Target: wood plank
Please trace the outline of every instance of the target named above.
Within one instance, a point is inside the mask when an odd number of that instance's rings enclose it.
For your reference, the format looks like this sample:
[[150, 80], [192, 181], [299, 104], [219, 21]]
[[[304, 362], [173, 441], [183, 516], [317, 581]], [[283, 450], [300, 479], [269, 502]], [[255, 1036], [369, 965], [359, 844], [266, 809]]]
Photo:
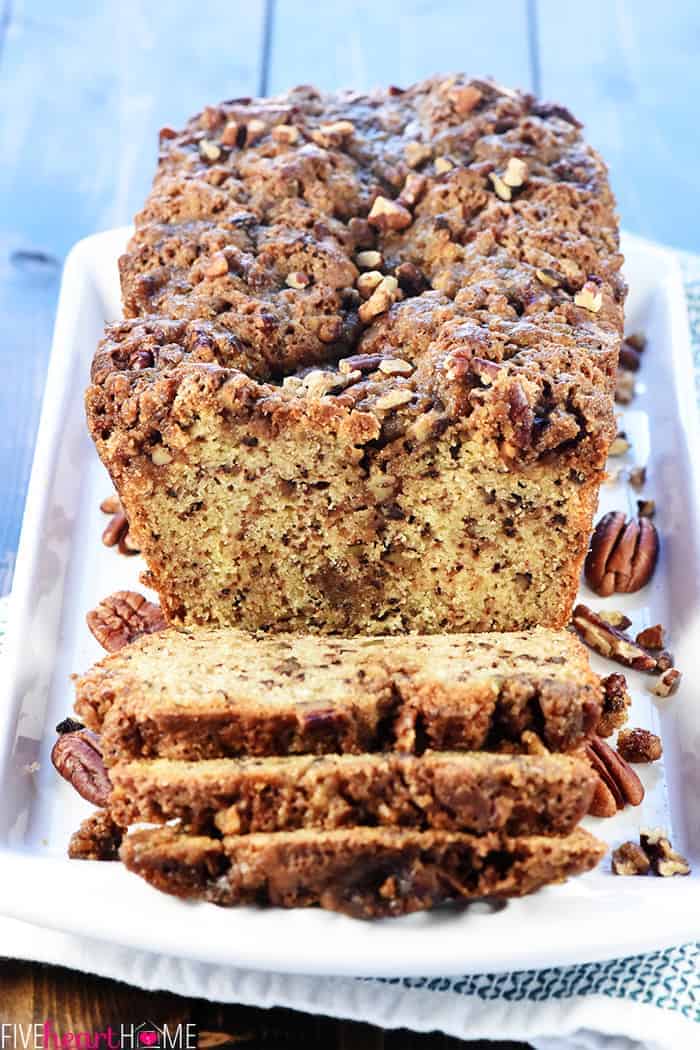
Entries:
[[109, 1024], [117, 1032], [121, 1026], [137, 1025], [146, 1020], [160, 1025], [167, 1024], [172, 1031], [179, 1024], [195, 1024], [202, 1050], [234, 1050], [237, 1046], [249, 1050], [330, 1050], [528, 1050], [527, 1044], [459, 1040], [436, 1033], [414, 1033], [404, 1029], [385, 1031], [368, 1024], [308, 1015], [285, 1008], [267, 1009], [182, 997], [166, 992], [149, 992], [118, 982], [58, 967], [0, 959], [0, 1022], [22, 1025], [41, 1023], [49, 1017], [57, 1031], [104, 1031]]
[[96, 230], [128, 222], [146, 195], [155, 165], [158, 127], [166, 123], [177, 124], [208, 101], [258, 91], [260, 82], [265, 0], [251, 0], [237, 5], [235, 21], [228, 0], [206, 0], [206, 17], [192, 18], [192, 8], [178, 4], [147, 4], [139, 0], [121, 0], [118, 4], [73, 0], [68, 4], [53, 4], [48, 0], [20, 0], [13, 8], [0, 54], [0, 155], [5, 159], [0, 167], [0, 384], [3, 424], [0, 440], [0, 474], [3, 497], [0, 507], [0, 595], [9, 589], [34, 444], [62, 261], [73, 242]]
[[502, 0], [496, 13], [490, 4], [466, 4], [459, 0], [386, 0], [382, 2], [341, 0], [325, 4], [301, 4], [276, 0], [271, 30], [269, 89], [274, 93], [301, 83], [312, 83], [330, 90], [344, 85], [363, 90], [380, 84], [395, 83], [402, 86], [436, 72], [464, 70], [482, 75], [489, 74], [509, 84], [531, 88], [530, 51], [528, 41], [527, 0]]
[[700, 6], [690, 0], [677, 0], [671, 5], [658, 4], [655, 0], [589, 0], [573, 17], [570, 8], [558, 0], [538, 0], [539, 52], [543, 94], [566, 104], [586, 125], [587, 135], [609, 164], [624, 226], [643, 235], [692, 250], [700, 250], [700, 215], [695, 205], [700, 187], [700, 170], [697, 163], [696, 103], [700, 93], [700, 64], [697, 59], [700, 42]]

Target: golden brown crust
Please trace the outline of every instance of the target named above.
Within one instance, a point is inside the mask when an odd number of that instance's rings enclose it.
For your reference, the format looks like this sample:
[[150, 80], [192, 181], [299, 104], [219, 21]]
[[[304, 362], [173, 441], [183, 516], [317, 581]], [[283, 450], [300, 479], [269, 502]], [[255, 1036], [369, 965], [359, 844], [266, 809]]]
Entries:
[[[482, 81], [439, 76], [401, 92], [323, 95], [305, 87], [273, 100], [237, 100], [211, 108], [163, 139], [158, 176], [120, 270], [128, 320], [109, 327], [96, 356], [86, 402], [90, 429], [117, 488], [170, 622], [352, 633], [518, 628], [538, 623], [562, 627], [569, 614], [607, 451], [615, 432], [612, 396], [621, 335], [624, 294], [614, 204], [602, 162], [583, 142], [578, 125], [564, 110]], [[267, 568], [283, 546], [289, 561], [263, 592], [246, 567]], [[203, 577], [199, 558], [214, 569]]]
[[532, 836], [509, 838], [492, 833], [480, 836], [440, 831], [421, 832], [383, 828], [359, 828], [325, 832], [299, 831], [227, 837], [222, 840], [184, 835], [171, 828], [132, 832], [123, 843], [120, 856], [125, 865], [157, 888], [180, 897], [204, 899], [223, 906], [264, 903], [284, 907], [320, 906], [363, 918], [392, 917], [432, 907], [449, 900], [520, 896], [594, 867], [603, 858], [606, 847], [582, 828], [563, 838]]
[[538, 732], [553, 751], [577, 748], [591, 732], [600, 715], [602, 690], [599, 679], [590, 670], [586, 650], [571, 633], [544, 630], [509, 634], [344, 639], [278, 635], [253, 638], [235, 630], [191, 629], [184, 631], [169, 630], [144, 637], [102, 661], [76, 681], [76, 710], [87, 724], [101, 733], [103, 752], [108, 766], [127, 757], [205, 758], [339, 752], [356, 753], [394, 748], [408, 751], [494, 748], [504, 741], [518, 742], [526, 729]]

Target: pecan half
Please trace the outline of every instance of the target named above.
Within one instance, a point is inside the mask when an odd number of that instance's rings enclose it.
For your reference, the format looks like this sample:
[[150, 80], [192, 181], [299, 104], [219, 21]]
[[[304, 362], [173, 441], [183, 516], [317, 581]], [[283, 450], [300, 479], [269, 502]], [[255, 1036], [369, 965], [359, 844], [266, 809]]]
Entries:
[[613, 851], [612, 858], [612, 870], [614, 874], [623, 876], [646, 875], [650, 869], [650, 860], [643, 848], [638, 844], [628, 840]]
[[589, 811], [592, 815], [603, 816], [611, 816], [608, 794], [615, 800], [616, 810], [622, 809], [626, 803], [637, 807], [644, 798], [644, 788], [639, 778], [624, 759], [606, 743], [594, 735], [586, 746], [586, 755], [591, 765], [596, 772], [607, 791], [604, 796], [606, 801], [606, 812], [600, 812], [601, 796], [599, 792], [595, 795]]
[[116, 546], [122, 555], [131, 556], [140, 553], [139, 549], [129, 537], [129, 525], [128, 520], [117, 495], [113, 494], [101, 502], [100, 508], [105, 514], [110, 514], [111, 518], [102, 535], [102, 541], [104, 545], [111, 548]]
[[661, 757], [663, 750], [661, 739], [655, 734], [643, 728], [622, 729], [618, 735], [617, 744], [618, 751], [625, 761], [632, 763], [647, 763], [655, 761]]
[[142, 635], [153, 633], [163, 629], [167, 626], [160, 606], [147, 600], [142, 594], [130, 591], [118, 591], [104, 599], [95, 609], [87, 613], [86, 620], [90, 631], [107, 652], [116, 652]]
[[620, 629], [613, 627], [587, 606], [580, 604], [573, 610], [572, 623], [581, 638], [588, 646], [601, 655], [633, 669], [650, 673], [658, 672], [663, 669], [658, 666], [658, 658], [641, 647]]
[[82, 797], [97, 806], [102, 807], [106, 805], [111, 789], [111, 785], [103, 761], [99, 738], [87, 728], [75, 731], [62, 733], [54, 744], [51, 754], [51, 760], [58, 773], [71, 784]]
[[596, 734], [600, 737], [608, 737], [627, 721], [628, 711], [631, 701], [624, 675], [617, 673], [612, 673], [601, 680], [604, 692], [602, 711], [595, 729]]
[[597, 524], [591, 540], [590, 549], [585, 562], [585, 576], [592, 589], [603, 598], [615, 592], [626, 593], [636, 592], [649, 582], [653, 574], [658, 556], [658, 534], [652, 522], [646, 517], [627, 521], [624, 512], [614, 511], [604, 515]]
[[668, 877], [679, 875], [684, 876], [690, 874], [690, 866], [685, 858], [673, 848], [670, 841], [661, 828], [654, 829], [642, 829], [640, 833], [640, 845], [649, 858], [652, 871], [659, 876]]

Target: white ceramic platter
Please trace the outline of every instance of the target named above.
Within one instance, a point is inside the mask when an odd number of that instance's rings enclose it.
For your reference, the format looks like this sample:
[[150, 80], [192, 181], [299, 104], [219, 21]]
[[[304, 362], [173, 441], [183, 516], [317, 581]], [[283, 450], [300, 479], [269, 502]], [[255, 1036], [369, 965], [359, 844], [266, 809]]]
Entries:
[[[17, 562], [7, 651], [0, 688], [0, 913], [47, 927], [192, 959], [274, 971], [375, 976], [448, 975], [573, 963], [623, 955], [700, 937], [700, 695], [694, 671], [700, 647], [697, 594], [700, 571], [698, 486], [691, 453], [698, 449], [693, 374], [681, 277], [673, 255], [629, 236], [624, 243], [629, 285], [628, 330], [644, 330], [649, 338], [637, 397], [625, 411], [623, 423], [633, 450], [610, 467], [648, 464], [646, 495], [655, 497], [663, 552], [653, 583], [636, 596], [608, 598], [607, 607], [625, 609], [637, 628], [660, 621], [665, 624], [684, 679], [680, 692], [668, 701], [652, 698], [644, 675], [628, 675], [634, 696], [631, 722], [662, 733], [665, 761], [640, 769], [648, 793], [642, 806], [605, 821], [588, 820], [590, 828], [612, 845], [637, 835], [640, 826], [663, 824], [694, 865], [695, 874], [685, 878], [621, 878], [611, 875], [608, 857], [596, 872], [494, 910], [485, 904], [369, 923], [318, 910], [230, 909], [182, 902], [158, 893], [118, 865], [67, 860], [67, 839], [90, 809], [55, 773], [49, 759], [56, 723], [72, 711], [71, 673], [84, 670], [102, 654], [85, 626], [85, 612], [114, 589], [137, 587], [141, 559], [127, 559], [103, 547], [99, 539], [106, 520], [97, 507], [112, 488], [87, 436], [82, 403], [91, 358], [104, 321], [120, 314], [116, 261], [130, 231], [121, 228], [91, 237], [77, 244], [66, 263], [40, 429]], [[636, 492], [624, 483], [604, 485], [600, 508], [635, 510]], [[605, 674], [619, 667], [594, 661]], [[583, 599], [598, 608], [602, 602], [584, 593]]]

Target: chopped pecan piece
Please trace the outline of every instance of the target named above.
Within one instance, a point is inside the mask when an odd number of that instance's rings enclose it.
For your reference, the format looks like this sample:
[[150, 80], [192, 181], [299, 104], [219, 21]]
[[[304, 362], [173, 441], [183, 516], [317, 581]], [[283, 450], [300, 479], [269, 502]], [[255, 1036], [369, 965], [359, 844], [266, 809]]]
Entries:
[[361, 372], [371, 372], [377, 370], [383, 359], [382, 354], [358, 354], [340, 360], [338, 364], [340, 373], [348, 373], [357, 370]]
[[661, 757], [663, 750], [661, 739], [655, 734], [643, 728], [620, 729], [617, 741], [617, 749], [625, 761], [632, 763], [647, 763], [655, 761]]
[[650, 499], [637, 500], [637, 512], [639, 517], [653, 518], [656, 512], [656, 505], [655, 500]]
[[[360, 307], [358, 312], [361, 321], [368, 323], [375, 317], [387, 311], [399, 297], [398, 282], [394, 276], [383, 276], [368, 299]], [[370, 276], [364, 273], [363, 277]]]
[[102, 501], [100, 505], [100, 510], [106, 514], [113, 515], [122, 510], [121, 503], [116, 493], [113, 493]]
[[658, 659], [638, 645], [625, 633], [607, 623], [597, 614], [583, 604], [578, 604], [574, 610], [572, 623], [583, 641], [602, 656], [612, 659], [628, 667], [649, 673], [659, 672]]
[[548, 268], [537, 269], [535, 275], [540, 282], [547, 287], [556, 288], [560, 286], [563, 282], [562, 278], [554, 269]]
[[624, 340], [620, 349], [619, 362], [620, 367], [632, 372], [638, 371], [641, 364], [641, 352], [633, 342], [633, 336]]
[[432, 157], [432, 148], [426, 144], [415, 142], [411, 142], [406, 145], [404, 153], [406, 162], [410, 168], [416, 168]]
[[518, 449], [528, 449], [532, 443], [534, 420], [534, 414], [522, 386], [517, 381], [509, 385], [507, 392], [508, 404], [508, 417], [512, 427], [512, 440]]
[[626, 405], [631, 403], [635, 395], [636, 387], [634, 373], [623, 368], [619, 368], [617, 374], [617, 379], [615, 393], [615, 401], [620, 404]]
[[631, 447], [631, 445], [624, 431], [619, 431], [610, 446], [608, 455], [614, 457], [625, 455]]
[[434, 168], [437, 175], [441, 175], [453, 170], [455, 166], [453, 162], [446, 156], [438, 156], [435, 160]]
[[119, 859], [119, 850], [123, 835], [122, 829], [117, 826], [106, 811], [99, 810], [82, 822], [78, 831], [73, 834], [69, 842], [68, 855], [71, 859], [107, 861], [115, 861]]
[[625, 343], [632, 347], [640, 353], [644, 351], [647, 345], [647, 338], [645, 334], [640, 332], [633, 333], [625, 337]]
[[671, 667], [663, 671], [659, 679], [655, 684], [652, 690], [656, 695], [665, 698], [674, 694], [677, 692], [682, 677], [681, 672], [675, 668]]
[[395, 269], [395, 275], [399, 283], [400, 288], [408, 295], [417, 295], [429, 288], [429, 283], [426, 277], [418, 267], [410, 262], [403, 262]]
[[655, 651], [663, 650], [665, 643], [665, 630], [661, 624], [656, 624], [644, 629], [637, 634], [635, 639], [638, 645], [650, 650]]
[[[616, 809], [622, 809], [626, 803], [637, 807], [644, 798], [644, 788], [637, 774], [619, 754], [597, 736], [593, 736], [586, 746], [586, 755], [591, 765], [616, 803]], [[590, 809], [591, 815], [606, 816], [613, 815], [609, 812], [595, 812], [595, 807], [600, 804], [601, 799], [595, 795]]]
[[374, 202], [368, 216], [368, 222], [372, 225], [385, 232], [391, 230], [402, 230], [411, 224], [413, 220], [412, 214], [403, 204], [379, 195]]
[[522, 186], [528, 177], [528, 164], [518, 157], [510, 157], [507, 163], [503, 176], [503, 182], [509, 187], [514, 188], [518, 188]]
[[385, 276], [380, 270], [368, 270], [359, 275], [356, 281], [356, 287], [360, 294], [364, 299], [368, 299], [376, 288], [380, 285]]
[[631, 841], [627, 841], [613, 851], [612, 858], [612, 870], [614, 874], [625, 876], [646, 875], [650, 869], [650, 859], [640, 845]]
[[601, 714], [596, 727], [596, 734], [601, 737], [607, 737], [626, 722], [631, 701], [624, 675], [617, 673], [612, 673], [601, 680], [604, 690], [604, 698]]
[[628, 477], [629, 482], [632, 487], [636, 489], [640, 489], [645, 485], [647, 472], [645, 466], [639, 466], [630, 470]]
[[166, 624], [161, 608], [137, 592], [127, 591], [118, 591], [106, 598], [86, 616], [87, 625], [94, 636], [107, 652], [115, 652], [142, 635], [162, 630]]
[[374, 250], [364, 250], [357, 253], [355, 259], [358, 266], [364, 270], [377, 270], [383, 263], [383, 257], [380, 251]]
[[587, 280], [582, 287], [574, 296], [574, 301], [575, 305], [588, 311], [594, 313], [598, 313], [602, 306], [602, 291], [598, 283], [592, 280]]
[[625, 337], [620, 351], [619, 362], [620, 367], [629, 371], [634, 372], [638, 371], [641, 365], [642, 355], [647, 343], [646, 337], [640, 333], [636, 333]]
[[469, 84], [452, 87], [448, 96], [458, 115], [463, 117], [469, 114], [481, 100], [483, 96], [481, 91], [473, 85]]
[[73, 732], [63, 732], [56, 741], [51, 752], [51, 760], [58, 773], [71, 784], [82, 797], [97, 806], [105, 806], [112, 788], [103, 761], [99, 738], [89, 730], [84, 728]]
[[640, 845], [647, 855], [653, 872], [661, 877], [684, 876], [690, 874], [690, 866], [686, 858], [673, 849], [670, 841], [661, 828], [654, 829], [642, 829], [640, 833]]
[[406, 177], [403, 187], [396, 201], [408, 208], [413, 208], [419, 201], [425, 189], [427, 182], [426, 177], [411, 171]]
[[509, 202], [512, 198], [512, 190], [496, 172], [489, 173], [489, 178], [492, 183], [496, 194], [502, 201]]
[[597, 524], [591, 539], [590, 549], [585, 562], [585, 573], [587, 581], [593, 590], [602, 597], [607, 597], [616, 591], [620, 593], [632, 593], [638, 591], [650, 581], [655, 568], [659, 550], [658, 535], [652, 522], [646, 518], [627, 521], [624, 512], [614, 511], [604, 515]]

